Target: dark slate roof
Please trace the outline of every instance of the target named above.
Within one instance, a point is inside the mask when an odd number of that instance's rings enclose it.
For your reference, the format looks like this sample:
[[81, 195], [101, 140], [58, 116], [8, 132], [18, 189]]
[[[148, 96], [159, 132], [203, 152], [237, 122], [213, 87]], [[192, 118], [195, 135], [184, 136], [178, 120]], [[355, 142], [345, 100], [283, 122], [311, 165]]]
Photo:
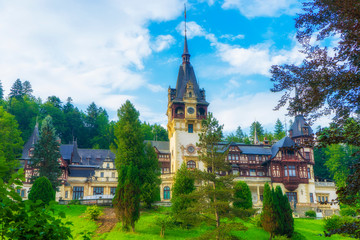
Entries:
[[80, 166], [75, 165], [74, 166], [70, 166], [69, 176], [72, 177], [90, 177], [94, 175], [95, 171], [94, 172], [95, 168], [94, 166], [84, 166], [78, 165]]
[[61, 145], [60, 146], [60, 153], [63, 159], [66, 160], [70, 160], [74, 149], [74, 145], [72, 144], [63, 144]]
[[[313, 132], [311, 128], [306, 122], [304, 116], [300, 115], [297, 115], [294, 122], [290, 128], [289, 130], [292, 131], [292, 137], [308, 136], [312, 134], [313, 134]], [[308, 134], [305, 134], [303, 130], [305, 128], [309, 129], [308, 130]]]
[[29, 154], [29, 152], [30, 148], [34, 147], [34, 146], [37, 142], [39, 138], [39, 133], [38, 124], [36, 124], [33, 132], [29, 139], [26, 143], [23, 148], [22, 155], [21, 159], [30, 159]]
[[108, 157], [110, 157], [110, 158], [113, 162], [115, 158], [115, 154], [110, 151], [111, 150], [103, 149], [80, 149], [79, 147], [78, 152], [79, 156], [80, 154], [81, 160], [80, 164], [83, 165], [91, 165], [98, 166], [102, 165], [103, 161]]
[[297, 147], [297, 144], [290, 138], [286, 136], [273, 145], [271, 149], [272, 154], [272, 158], [275, 157], [278, 152], [280, 148], [292, 148]]
[[156, 147], [158, 151], [162, 153], [166, 153], [168, 154], [170, 153], [169, 146], [169, 142], [167, 141], [147, 141], [145, 142], [150, 142], [153, 147]]
[[271, 149], [271, 147], [267, 145], [241, 145], [237, 147], [239, 147], [243, 154], [258, 155], [270, 155], [272, 154]]

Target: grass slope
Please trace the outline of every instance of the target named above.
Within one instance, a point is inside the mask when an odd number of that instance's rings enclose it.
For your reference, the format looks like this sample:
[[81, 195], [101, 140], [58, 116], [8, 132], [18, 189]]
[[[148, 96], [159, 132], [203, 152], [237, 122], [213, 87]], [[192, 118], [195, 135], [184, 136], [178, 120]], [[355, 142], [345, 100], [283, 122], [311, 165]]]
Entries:
[[[160, 227], [156, 225], [156, 219], [158, 215], [169, 212], [169, 208], [159, 208], [158, 210], [154, 210], [142, 212], [140, 219], [135, 226], [136, 233], [126, 233], [121, 231], [121, 223], [118, 223], [110, 232], [97, 235], [95, 239], [102, 239], [106, 240], [117, 239], [130, 239], [149, 240], [164, 239], [159, 236], [160, 231]], [[65, 206], [60, 205], [56, 206], [56, 211], [62, 211], [66, 213], [66, 221], [70, 221], [74, 223], [71, 229], [74, 239], [82, 239], [80, 233], [85, 231], [88, 232], [95, 232], [97, 228], [96, 223], [85, 218], [83, 215], [86, 209], [86, 206], [78, 205]], [[295, 231], [301, 234], [306, 239], [324, 239], [323, 228], [324, 221], [311, 219], [295, 219]], [[188, 230], [178, 228], [170, 229], [166, 229], [165, 234], [165, 239], [189, 239], [197, 237], [201, 235], [212, 228], [204, 225], [199, 227]], [[265, 240], [269, 239], [269, 234], [262, 229], [257, 227], [251, 222], [247, 222], [240, 220], [249, 229], [246, 231], [235, 231], [233, 234], [243, 239], [254, 240]], [[340, 235], [335, 235], [331, 236], [331, 240], [347, 240], [352, 238], [345, 237]], [[321, 233], [323, 236], [319, 236]]]

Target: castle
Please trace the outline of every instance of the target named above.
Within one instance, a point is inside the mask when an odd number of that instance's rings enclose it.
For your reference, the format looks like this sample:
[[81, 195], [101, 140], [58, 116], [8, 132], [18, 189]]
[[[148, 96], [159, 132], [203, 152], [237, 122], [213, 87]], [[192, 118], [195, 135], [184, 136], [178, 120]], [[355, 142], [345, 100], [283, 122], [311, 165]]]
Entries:
[[[250, 187], [254, 207], [261, 207], [265, 182], [270, 183], [273, 187], [280, 186], [289, 199], [291, 203], [299, 209], [315, 209], [329, 216], [338, 210], [336, 188], [333, 182], [319, 182], [315, 180], [313, 167], [315, 163], [312, 147], [303, 147], [305, 143], [312, 139], [313, 132], [302, 115], [297, 115], [289, 131], [289, 135], [272, 145], [267, 141], [260, 143], [256, 141], [252, 144], [222, 142], [218, 143], [221, 149], [229, 151], [226, 161], [231, 165], [231, 171], [222, 174], [232, 174], [236, 176], [235, 181], [245, 181]], [[171, 191], [175, 174], [183, 162], [190, 169], [196, 168], [204, 171], [206, 167], [198, 158], [196, 144], [199, 140], [202, 119], [206, 118], [209, 104], [206, 100], [205, 90], [200, 88], [193, 68], [190, 61], [186, 35], [182, 57], [182, 63], [179, 68], [176, 88], [168, 88], [168, 104], [167, 109], [169, 142], [150, 141], [157, 154], [161, 171], [161, 202], [169, 202], [171, 198]], [[117, 185], [117, 173], [114, 162], [115, 156], [110, 150], [86, 149], [78, 148], [76, 142], [72, 144], [64, 144], [60, 146], [61, 159], [59, 159], [63, 173], [61, 178], [62, 184], [56, 198], [67, 202], [74, 199], [88, 200], [89, 204], [93, 199], [112, 199]], [[32, 135], [24, 147], [21, 161], [25, 170], [26, 178], [23, 189], [18, 191], [23, 198], [27, 198], [27, 193], [31, 186], [30, 179], [34, 170], [29, 167], [29, 162], [36, 142], [38, 138], [38, 129], [36, 125]]]

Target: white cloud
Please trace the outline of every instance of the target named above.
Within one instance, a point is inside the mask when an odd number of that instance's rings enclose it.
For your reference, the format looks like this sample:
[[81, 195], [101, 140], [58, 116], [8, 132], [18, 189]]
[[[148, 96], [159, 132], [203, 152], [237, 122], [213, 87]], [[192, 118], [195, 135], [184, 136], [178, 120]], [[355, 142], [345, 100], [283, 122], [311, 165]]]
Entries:
[[248, 18], [261, 17], [276, 17], [282, 15], [282, 14], [293, 15], [300, 10], [299, 2], [295, 0], [250, 0], [252, 1], [246, 0], [225, 0], [221, 8], [228, 9], [235, 9], [239, 10], [242, 14]]
[[170, 35], [158, 35], [154, 43], [152, 45], [152, 49], [157, 52], [159, 52], [163, 50], [168, 49], [171, 45], [175, 43], [175, 38]]
[[182, 1], [178, 0], [163, 1], [159, 0], [107, 1], [96, 2], [80, 1], [64, 1], [58, 2], [37, 0], [26, 2], [14, 0], [1, 3], [0, 14], [0, 34], [1, 38], [0, 51], [0, 78], [5, 89], [9, 89], [17, 78], [30, 81], [34, 90], [34, 95], [39, 96], [43, 99], [50, 95], [55, 95], [65, 100], [70, 95], [77, 104], [88, 104], [93, 101], [110, 109], [117, 109], [125, 98], [133, 99], [134, 91], [144, 86], [153, 91], [162, 91], [161, 87], [150, 82], [143, 74], [144, 66], [143, 61], [154, 51], [160, 51], [169, 47], [173, 40], [170, 35], [161, 35], [156, 38], [157, 48], [153, 48], [150, 34], [147, 28], [149, 21], [163, 21], [173, 19], [181, 14]]
[[[206, 34], [205, 30], [199, 25], [196, 22], [192, 21], [186, 23], [187, 34], [187, 38], [190, 39], [199, 36], [205, 36]], [[184, 36], [185, 22], [181, 22], [176, 28], [177, 31]]]
[[234, 41], [238, 39], [244, 39], [245, 37], [245, 36], [241, 34], [235, 35], [229, 34], [225, 34], [221, 36], [220, 35], [220, 39], [227, 39], [231, 41]]

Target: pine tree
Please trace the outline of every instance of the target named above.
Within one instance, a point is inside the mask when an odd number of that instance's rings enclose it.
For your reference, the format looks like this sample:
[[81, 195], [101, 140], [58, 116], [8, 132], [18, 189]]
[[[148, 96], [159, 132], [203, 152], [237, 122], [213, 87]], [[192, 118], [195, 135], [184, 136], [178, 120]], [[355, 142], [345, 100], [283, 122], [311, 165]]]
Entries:
[[282, 209], [282, 213], [284, 216], [283, 234], [290, 238], [293, 235], [294, 231], [294, 221], [292, 213], [293, 213], [289, 203], [288, 198], [286, 194], [284, 194], [280, 203], [280, 205]]
[[192, 205], [193, 201], [190, 195], [195, 189], [195, 177], [190, 170], [188, 170], [186, 165], [184, 162], [176, 173], [174, 179], [174, 183], [172, 189], [172, 200], [171, 198], [172, 206], [172, 212], [177, 222], [181, 222], [183, 226], [193, 225], [196, 218], [195, 218], [194, 214], [190, 212], [185, 211]]
[[144, 148], [144, 141], [141, 129], [141, 124], [139, 120], [139, 114], [129, 100], [127, 100], [118, 111], [119, 120], [116, 125], [115, 132], [115, 138], [116, 149], [114, 149], [116, 153], [115, 164], [118, 171], [118, 185], [115, 196], [113, 200], [114, 207], [116, 208], [117, 216], [121, 220], [125, 231], [129, 230], [130, 226], [134, 232], [135, 222], [139, 219], [140, 215], [139, 209], [140, 207], [140, 190], [142, 185], [141, 181], [143, 177], [139, 175], [139, 169], [144, 162], [145, 155]]
[[260, 141], [262, 141], [264, 137], [265, 132], [263, 128], [263, 127], [260, 122], [256, 121], [255, 121], [251, 124], [250, 129], [250, 135], [249, 135], [251, 139], [254, 139], [255, 128], [256, 129], [256, 133], [259, 140]]
[[285, 235], [285, 228], [287, 223], [285, 220], [285, 215], [284, 210], [285, 206], [282, 206], [283, 200], [283, 195], [282, 190], [280, 186], [277, 186], [273, 192], [274, 196], [273, 194], [275, 205], [275, 211], [278, 218], [278, 226], [275, 232], [276, 235]]
[[0, 79], [0, 100], [2, 100], [4, 95], [4, 93], [2, 83]]
[[141, 171], [140, 176], [142, 177], [141, 182], [143, 183], [141, 189], [141, 200], [145, 203], [147, 208], [151, 208], [153, 203], [158, 200], [159, 200], [160, 196], [160, 187], [161, 181], [160, 177], [161, 173], [160, 171], [158, 159], [155, 151], [153, 146], [148, 142], [145, 147], [145, 160], [141, 167]]
[[276, 139], [279, 140], [286, 136], [285, 132], [284, 127], [284, 126], [280, 120], [278, 118], [275, 124], [275, 129], [274, 134]]
[[252, 197], [250, 189], [248, 185], [244, 181], [240, 181], [236, 183], [234, 187], [234, 199], [233, 206], [237, 208], [247, 209], [251, 209], [252, 207]]
[[33, 90], [31, 84], [29, 81], [24, 81], [22, 84], [22, 90], [23, 94], [28, 96], [30, 97], [34, 97], [32, 96]]
[[10, 92], [9, 97], [11, 98], [15, 97], [16, 98], [20, 98], [24, 96], [23, 88], [22, 83], [20, 79], [17, 79], [12, 86], [10, 90]]
[[275, 204], [273, 190], [271, 190], [269, 185], [267, 182], [264, 187], [263, 200], [263, 207], [261, 215], [261, 224], [265, 231], [266, 231], [270, 233], [270, 240], [272, 239], [278, 227], [278, 219], [277, 212], [275, 209]]
[[60, 167], [59, 159], [61, 156], [59, 152], [59, 143], [57, 138], [55, 129], [53, 126], [51, 117], [47, 116], [42, 122], [39, 139], [35, 146], [33, 156], [31, 160], [32, 162], [32, 167], [38, 169], [38, 174], [33, 176], [33, 181], [40, 177], [46, 177], [50, 181], [52, 186], [55, 191], [60, 184], [59, 178], [62, 173]]

